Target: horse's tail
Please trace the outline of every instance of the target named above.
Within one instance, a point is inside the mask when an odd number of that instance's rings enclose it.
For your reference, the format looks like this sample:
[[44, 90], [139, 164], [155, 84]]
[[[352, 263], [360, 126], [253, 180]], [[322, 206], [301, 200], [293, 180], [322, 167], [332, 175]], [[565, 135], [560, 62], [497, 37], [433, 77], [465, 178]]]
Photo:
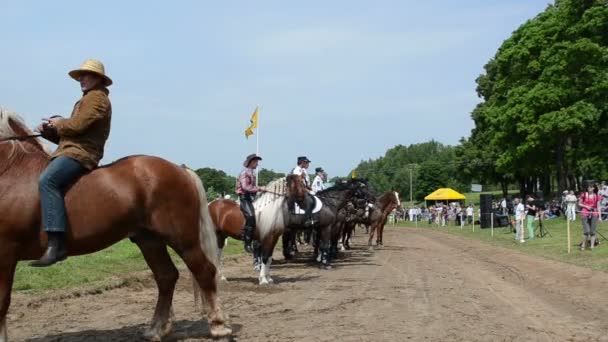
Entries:
[[199, 237], [201, 248], [206, 257], [217, 267], [218, 263], [218, 248], [215, 227], [208, 208], [208, 202], [205, 190], [201, 179], [195, 172], [189, 169], [186, 169], [188, 173], [193, 180], [197, 188], [197, 191], [199, 195], [200, 207], [199, 230]]
[[[202, 181], [198, 175], [189, 168], [184, 168], [193, 181], [197, 189], [200, 203], [199, 228], [198, 226], [200, 245], [203, 253], [212, 264], [219, 270], [218, 265], [218, 248], [215, 230], [215, 226], [210, 215], [208, 207], [208, 202], [205, 190]], [[202, 297], [200, 288], [194, 276], [191, 274], [192, 279], [194, 299], [196, 308], [205, 308], [204, 298]], [[218, 271], [215, 279], [217, 280]]]

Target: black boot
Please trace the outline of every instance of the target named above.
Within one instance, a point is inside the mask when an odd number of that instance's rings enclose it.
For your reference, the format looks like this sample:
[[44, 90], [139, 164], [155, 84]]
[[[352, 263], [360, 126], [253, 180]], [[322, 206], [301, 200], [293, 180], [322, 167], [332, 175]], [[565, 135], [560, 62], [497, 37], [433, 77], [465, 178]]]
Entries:
[[251, 226], [246, 226], [244, 229], [243, 242], [244, 240], [244, 248], [247, 253], [252, 253], [253, 251], [252, 243], [253, 239], [253, 232], [254, 228]]
[[48, 243], [47, 248], [43, 256], [39, 260], [31, 262], [29, 266], [38, 267], [45, 267], [53, 265], [57, 262], [65, 260], [67, 257], [67, 251], [65, 247], [64, 234], [57, 232], [48, 232]]

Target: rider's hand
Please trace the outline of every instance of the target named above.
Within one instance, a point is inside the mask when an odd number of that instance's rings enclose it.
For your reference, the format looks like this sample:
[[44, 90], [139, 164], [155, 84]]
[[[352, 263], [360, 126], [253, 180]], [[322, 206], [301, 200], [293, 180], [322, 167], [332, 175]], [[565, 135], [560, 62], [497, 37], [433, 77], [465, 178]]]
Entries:
[[51, 126], [56, 126], [58, 122], [62, 121], [63, 119], [62, 117], [58, 116], [54, 116], [50, 118], [49, 117], [48, 121]]

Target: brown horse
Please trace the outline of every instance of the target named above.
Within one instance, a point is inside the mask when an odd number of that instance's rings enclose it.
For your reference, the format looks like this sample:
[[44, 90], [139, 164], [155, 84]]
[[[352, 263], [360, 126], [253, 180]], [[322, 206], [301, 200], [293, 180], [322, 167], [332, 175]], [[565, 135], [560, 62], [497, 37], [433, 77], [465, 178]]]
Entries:
[[[230, 237], [237, 240], [242, 240], [243, 236], [245, 222], [245, 218], [240, 208], [239, 204], [232, 200], [226, 199], [218, 199], [209, 203], [209, 211], [215, 226], [217, 238], [218, 250], [218, 270], [222, 280], [227, 280], [223, 273], [221, 255], [226, 242], [226, 238]], [[258, 239], [259, 235], [256, 229], [254, 239]]]
[[376, 243], [378, 246], [382, 246], [383, 231], [389, 214], [395, 209], [401, 205], [398, 192], [394, 191], [387, 191], [379, 197], [374, 205], [370, 210], [369, 217], [369, 221], [371, 229], [369, 235], [368, 245], [371, 250], [372, 248], [372, 242], [375, 232], [377, 232], [377, 238]]
[[[148, 338], [159, 340], [170, 332], [172, 325], [172, 297], [179, 274], [168, 253], [167, 246], [175, 250], [189, 268], [203, 293], [209, 308], [208, 316], [211, 334], [217, 337], [231, 335], [231, 330], [225, 326], [225, 320], [217, 298], [216, 262], [217, 246], [213, 223], [209, 215], [206, 196], [202, 183], [195, 173], [159, 158], [147, 156], [132, 156], [92, 171], [75, 182], [65, 195], [69, 225], [67, 245], [69, 255], [81, 255], [101, 250], [128, 236], [137, 244], [153, 274], [158, 287], [158, 299], [150, 328], [145, 332]], [[43, 254], [47, 243], [46, 234], [41, 231], [38, 179], [49, 162], [49, 156], [37, 139], [11, 139], [31, 135], [31, 132], [17, 115], [0, 111], [0, 213], [0, 281], [0, 342], [7, 342], [6, 317], [10, 303], [11, 291], [17, 261], [37, 259]]]

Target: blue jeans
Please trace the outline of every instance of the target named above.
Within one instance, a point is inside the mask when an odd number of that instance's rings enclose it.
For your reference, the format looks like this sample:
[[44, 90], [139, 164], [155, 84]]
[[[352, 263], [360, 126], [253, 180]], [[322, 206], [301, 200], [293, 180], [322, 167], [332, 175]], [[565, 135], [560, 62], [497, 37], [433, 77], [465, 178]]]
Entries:
[[79, 162], [71, 158], [63, 156], [59, 156], [51, 161], [40, 177], [39, 182], [39, 188], [41, 203], [43, 228], [47, 232], [65, 232], [67, 227], [67, 218], [64, 199], [65, 191], [70, 184], [79, 177], [86, 173], [87, 169], [82, 166]]

